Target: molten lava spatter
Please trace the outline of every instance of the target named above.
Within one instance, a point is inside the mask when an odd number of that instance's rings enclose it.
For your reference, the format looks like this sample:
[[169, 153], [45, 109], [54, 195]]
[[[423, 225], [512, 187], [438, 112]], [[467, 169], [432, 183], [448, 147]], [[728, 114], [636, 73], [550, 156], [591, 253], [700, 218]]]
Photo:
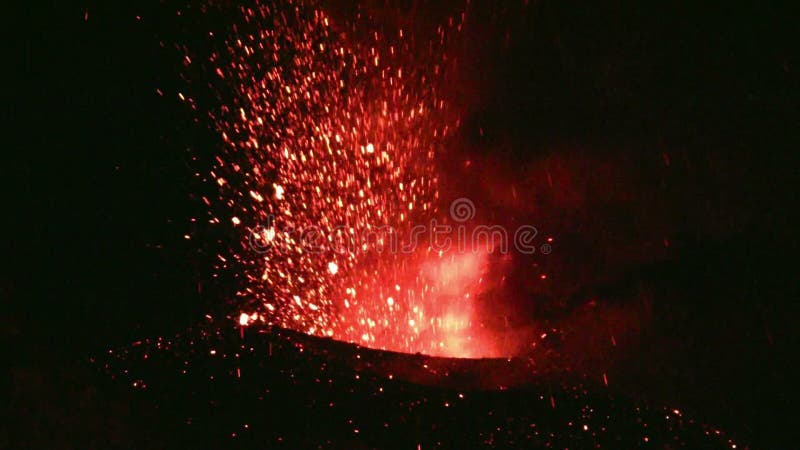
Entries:
[[[232, 211], [228, 219], [240, 232], [242, 246], [233, 253], [235, 263], [244, 270], [246, 285], [237, 293], [241, 301], [235, 317], [245, 314], [258, 322], [383, 349], [453, 356], [488, 356], [493, 352], [479, 337], [471, 303], [479, 291], [486, 266], [485, 254], [448, 252], [433, 248], [425, 235], [412, 230], [439, 218], [436, 159], [459, 122], [436, 89], [449, 65], [446, 49], [449, 36], [459, 31], [463, 17], [439, 28], [432, 42], [416, 42], [406, 29], [365, 31], [370, 19], [362, 16], [353, 25], [338, 24], [313, 1], [287, 0], [242, 7], [223, 50], [209, 59], [216, 76], [233, 88], [232, 98], [221, 98], [224, 107], [211, 115], [227, 146], [211, 174], [222, 189], [222, 200]], [[367, 42], [348, 37], [348, 33], [372, 36]]]

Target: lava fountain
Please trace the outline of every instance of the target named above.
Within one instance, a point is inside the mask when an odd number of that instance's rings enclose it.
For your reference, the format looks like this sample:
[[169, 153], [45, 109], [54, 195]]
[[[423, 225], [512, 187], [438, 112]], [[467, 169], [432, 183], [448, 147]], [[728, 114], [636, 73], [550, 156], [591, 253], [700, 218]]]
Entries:
[[225, 145], [211, 173], [220, 190], [220, 199], [231, 216], [213, 219], [233, 223], [241, 242], [229, 255], [219, 255], [221, 269], [239, 271], [244, 281], [237, 294], [236, 318], [246, 325], [277, 326], [379, 349], [455, 357], [495, 357], [491, 341], [481, 326], [472, 303], [481, 291], [488, 266], [487, 251], [452, 251], [435, 245], [419, 228], [452, 220], [440, 212], [436, 163], [460, 122], [439, 91], [452, 64], [447, 45], [461, 29], [463, 13], [438, 28], [432, 39], [419, 43], [409, 30], [378, 28], [363, 14], [350, 24], [339, 24], [314, 1], [285, 0], [240, 7], [221, 51], [213, 52], [206, 65], [225, 88], [217, 93], [222, 106], [209, 114]]

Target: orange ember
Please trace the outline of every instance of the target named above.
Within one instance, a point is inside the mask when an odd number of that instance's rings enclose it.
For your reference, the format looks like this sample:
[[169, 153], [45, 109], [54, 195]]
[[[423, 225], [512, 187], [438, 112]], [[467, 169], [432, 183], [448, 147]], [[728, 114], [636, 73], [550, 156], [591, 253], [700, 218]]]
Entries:
[[297, 0], [243, 7], [224, 51], [211, 56], [211, 70], [236, 92], [212, 118], [226, 145], [212, 173], [231, 214], [227, 219], [241, 232], [241, 248], [234, 252], [233, 261], [244, 270], [245, 286], [238, 292], [242, 325], [255, 321], [386, 350], [460, 357], [492, 356], [495, 352], [480, 335], [472, 303], [480, 291], [487, 262], [486, 254], [439, 252], [423, 239], [414, 242], [414, 226], [440, 218], [436, 159], [459, 123], [436, 90], [449, 63], [446, 50], [449, 36], [461, 30], [458, 19], [439, 29], [433, 42], [417, 42], [403, 30], [372, 32], [367, 43], [346, 36], [364, 34], [364, 17], [358, 25], [340, 26], [314, 3]]

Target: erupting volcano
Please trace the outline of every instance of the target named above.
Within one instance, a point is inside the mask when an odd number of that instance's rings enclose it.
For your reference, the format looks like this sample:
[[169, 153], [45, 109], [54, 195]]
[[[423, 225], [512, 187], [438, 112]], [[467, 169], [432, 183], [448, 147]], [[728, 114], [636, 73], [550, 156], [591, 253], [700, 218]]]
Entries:
[[437, 248], [417, 229], [435, 219], [445, 224], [450, 219], [441, 213], [436, 164], [460, 122], [438, 91], [454, 63], [448, 56], [448, 43], [460, 30], [464, 15], [449, 20], [429, 42], [418, 42], [404, 29], [377, 28], [361, 15], [352, 25], [338, 24], [313, 1], [289, 0], [241, 8], [222, 50], [211, 55], [207, 65], [223, 87], [216, 90], [223, 107], [209, 114], [225, 145], [211, 173], [230, 216], [216, 215], [211, 221], [233, 223], [241, 242], [229, 255], [219, 254], [220, 269], [238, 271], [243, 275], [234, 317], [242, 324], [272, 325], [380, 349], [458, 357], [492, 356], [494, 352], [473, 313], [476, 295], [481, 291], [487, 269], [487, 251], [455, 252]]

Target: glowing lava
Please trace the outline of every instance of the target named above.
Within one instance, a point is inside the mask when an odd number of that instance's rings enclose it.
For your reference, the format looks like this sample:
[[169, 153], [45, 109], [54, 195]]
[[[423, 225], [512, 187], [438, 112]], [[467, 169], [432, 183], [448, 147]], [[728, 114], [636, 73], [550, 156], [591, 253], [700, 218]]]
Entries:
[[[459, 19], [439, 28], [433, 42], [417, 42], [404, 30], [364, 32], [370, 21], [362, 15], [353, 25], [338, 25], [313, 2], [292, 0], [241, 7], [224, 51], [212, 54], [209, 63], [218, 78], [232, 90], [231, 98], [220, 98], [224, 106], [211, 116], [226, 145], [212, 172], [232, 217], [228, 219], [241, 233], [241, 248], [233, 252], [233, 259], [220, 255], [224, 267], [243, 272], [246, 285], [238, 292], [240, 317], [256, 318], [260, 322], [382, 349], [464, 357], [489, 356], [493, 352], [480, 336], [472, 304], [480, 290], [487, 255], [479, 253], [456, 254], [436, 249], [412, 230], [440, 217], [435, 162], [458, 122], [436, 90], [449, 65], [446, 49], [449, 35], [461, 30]], [[347, 29], [353, 35], [370, 35], [368, 42], [348, 37]]]

